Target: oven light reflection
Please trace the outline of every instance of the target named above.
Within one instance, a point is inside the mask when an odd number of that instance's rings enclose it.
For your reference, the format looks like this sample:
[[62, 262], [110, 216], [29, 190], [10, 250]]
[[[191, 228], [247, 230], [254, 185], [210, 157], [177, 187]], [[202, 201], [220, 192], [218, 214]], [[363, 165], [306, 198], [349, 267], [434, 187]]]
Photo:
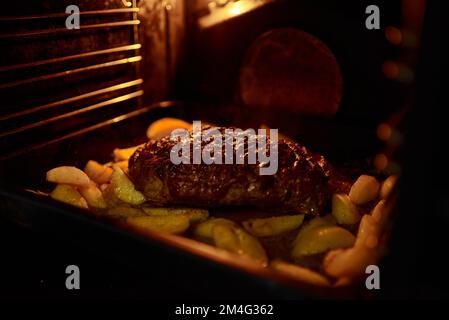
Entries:
[[260, 7], [273, 1], [274, 0], [240, 0], [235, 2], [223, 1], [213, 1], [208, 4], [210, 12], [211, 13], [199, 19], [199, 26], [202, 28], [207, 28], [223, 22], [256, 9]]
[[384, 154], [382, 153], [380, 153], [376, 155], [374, 159], [374, 164], [375, 168], [379, 171], [384, 170], [388, 165], [389, 161], [388, 157]]
[[399, 68], [398, 64], [392, 61], [385, 61], [382, 66], [382, 70], [385, 76], [390, 79], [397, 79], [397, 78], [399, 74]]
[[392, 132], [391, 126], [385, 123], [382, 123], [378, 126], [377, 131], [377, 135], [380, 140], [386, 141], [390, 139]]
[[385, 76], [386, 77], [390, 79], [398, 81], [404, 83], [411, 83], [414, 79], [414, 72], [409, 66], [392, 61], [385, 61], [382, 65], [382, 70]]
[[390, 27], [392, 26], [385, 28], [385, 35], [388, 41], [393, 44], [396, 45], [400, 45], [401, 43], [403, 38], [401, 30], [395, 27]]

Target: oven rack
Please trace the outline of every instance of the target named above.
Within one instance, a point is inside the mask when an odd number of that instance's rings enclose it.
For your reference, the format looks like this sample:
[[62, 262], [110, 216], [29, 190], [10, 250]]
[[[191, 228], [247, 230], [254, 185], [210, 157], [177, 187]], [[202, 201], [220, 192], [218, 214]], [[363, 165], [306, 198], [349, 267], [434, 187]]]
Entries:
[[66, 29], [65, 20], [69, 16], [61, 5], [50, 12], [42, 12], [46, 9], [39, 7], [28, 9], [31, 13], [24, 15], [14, 15], [14, 4], [4, 10], [8, 15], [0, 17], [0, 41], [2, 49], [0, 55], [0, 154], [5, 154], [79, 129], [141, 108], [143, 94], [141, 68], [142, 61], [139, 10], [139, 0], [92, 1], [79, 0], [69, 2], [80, 7], [80, 29]]

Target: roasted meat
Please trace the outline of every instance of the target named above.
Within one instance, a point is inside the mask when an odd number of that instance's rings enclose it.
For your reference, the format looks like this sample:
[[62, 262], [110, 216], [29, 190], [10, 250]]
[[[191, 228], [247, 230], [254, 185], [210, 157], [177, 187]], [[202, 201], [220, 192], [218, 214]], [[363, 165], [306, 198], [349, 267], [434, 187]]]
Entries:
[[[278, 213], [319, 215], [329, 197], [328, 182], [330, 171], [328, 164], [322, 156], [313, 154], [303, 146], [296, 143], [282, 140], [278, 141], [278, 169], [275, 175], [260, 175], [259, 167], [264, 165], [257, 160], [256, 164], [250, 164], [246, 161], [242, 164], [175, 164], [171, 161], [170, 152], [177, 142], [169, 136], [156, 141], [151, 141], [136, 151], [130, 159], [129, 166], [129, 174], [137, 189], [145, 195], [149, 203], [156, 205], [188, 205], [209, 207], [230, 206], [254, 206]], [[245, 159], [247, 159], [247, 144], [245, 144]], [[201, 148], [207, 146], [207, 141], [202, 143]], [[187, 139], [193, 140], [193, 134], [191, 133]], [[223, 133], [226, 128], [216, 128]]]

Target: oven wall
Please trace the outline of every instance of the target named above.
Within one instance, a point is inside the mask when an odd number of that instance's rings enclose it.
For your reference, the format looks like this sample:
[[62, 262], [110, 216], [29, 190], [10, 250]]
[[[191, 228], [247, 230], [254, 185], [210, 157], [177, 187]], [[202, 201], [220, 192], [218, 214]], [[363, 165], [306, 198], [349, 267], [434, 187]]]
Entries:
[[368, 31], [365, 27], [365, 11], [368, 1], [306, 1], [284, 0], [278, 1], [232, 19], [205, 29], [199, 28], [198, 21], [207, 11], [205, 5], [208, 1], [193, 0], [188, 2], [188, 26], [187, 56], [179, 73], [179, 79], [176, 83], [179, 96], [207, 101], [222, 101], [226, 103], [236, 102], [236, 92], [240, 68], [246, 52], [253, 41], [260, 35], [269, 30], [276, 28], [292, 27], [308, 32], [322, 40], [336, 56], [342, 70], [344, 90], [342, 106], [340, 114], [355, 119], [378, 121], [388, 111], [400, 108], [401, 84], [386, 78], [382, 71], [382, 65], [385, 60], [394, 60], [397, 55], [397, 48], [388, 43], [384, 33], [386, 26], [401, 26], [401, 1], [391, 1], [381, 6], [382, 30]]
[[[174, 60], [177, 56], [178, 31], [183, 18], [183, 1], [169, 7], [167, 1], [155, 0], [29, 0], [25, 6], [22, 2], [10, 1], [3, 3], [0, 15], [0, 100], [2, 104], [0, 111], [0, 153], [6, 154], [69, 134], [82, 129], [136, 110], [149, 103], [168, 98], [170, 83], [170, 70], [175, 69]], [[67, 29], [66, 24], [69, 15], [65, 10], [75, 4], [79, 9], [79, 29]]]

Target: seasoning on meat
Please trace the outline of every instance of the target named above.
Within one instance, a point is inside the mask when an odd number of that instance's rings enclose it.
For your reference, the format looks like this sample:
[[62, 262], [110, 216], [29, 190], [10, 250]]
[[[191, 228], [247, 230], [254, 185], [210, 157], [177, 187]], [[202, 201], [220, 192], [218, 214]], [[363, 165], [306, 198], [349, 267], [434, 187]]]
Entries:
[[[330, 174], [330, 170], [326, 160], [322, 156], [313, 154], [306, 148], [296, 143], [283, 140], [278, 141], [278, 172], [274, 175], [259, 175], [259, 168], [262, 164], [257, 161], [256, 164], [229, 164], [173, 164], [170, 159], [170, 151], [178, 142], [168, 136], [158, 140], [151, 141], [134, 153], [130, 159], [129, 166], [129, 174], [137, 189], [144, 194], [148, 202], [157, 205], [187, 205], [208, 207], [231, 206], [254, 206], [275, 211], [278, 213], [319, 215], [329, 198], [328, 181]], [[219, 126], [218, 130], [224, 132], [226, 128]], [[206, 146], [208, 142], [202, 142], [201, 149]], [[247, 157], [247, 146], [245, 146], [245, 157]], [[206, 130], [207, 126], [201, 129]]]

